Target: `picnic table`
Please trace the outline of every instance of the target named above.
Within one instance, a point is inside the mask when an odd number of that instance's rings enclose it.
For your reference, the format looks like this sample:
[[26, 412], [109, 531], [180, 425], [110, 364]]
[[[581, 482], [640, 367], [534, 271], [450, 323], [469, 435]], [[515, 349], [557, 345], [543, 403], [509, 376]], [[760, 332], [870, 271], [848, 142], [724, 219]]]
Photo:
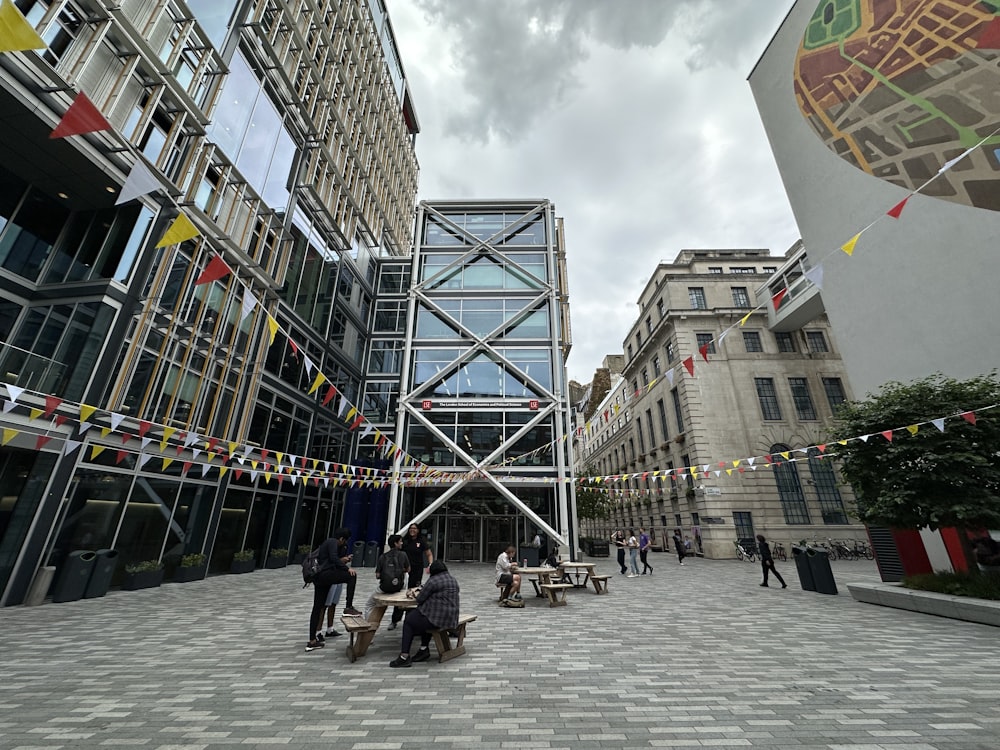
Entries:
[[586, 588], [588, 583], [592, 584], [596, 594], [608, 594], [608, 582], [610, 576], [597, 574], [595, 564], [586, 562], [562, 562], [559, 569], [564, 572], [566, 576], [574, 578], [573, 588]]
[[[538, 576], [530, 579], [538, 597], [548, 597], [550, 607], [565, 606], [567, 602], [565, 597], [566, 591], [573, 585], [560, 583], [562, 572], [559, 568], [554, 568], [546, 566], [534, 567], [524, 567], [518, 566], [515, 571], [521, 575], [523, 580], [524, 576]], [[552, 582], [553, 577], [557, 578], [556, 582]]]

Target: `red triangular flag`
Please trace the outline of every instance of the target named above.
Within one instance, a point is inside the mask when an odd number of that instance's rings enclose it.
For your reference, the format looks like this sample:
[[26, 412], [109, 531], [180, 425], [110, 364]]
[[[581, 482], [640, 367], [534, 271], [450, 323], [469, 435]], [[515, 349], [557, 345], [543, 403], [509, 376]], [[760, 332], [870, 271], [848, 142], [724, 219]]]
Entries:
[[358, 415], [353, 421], [348, 429], [352, 431], [355, 429], [364, 421], [364, 415]]
[[195, 286], [215, 281], [228, 275], [232, 272], [231, 269], [219, 255], [215, 254], [203, 271], [194, 282]]
[[709, 358], [707, 357], [709, 348], [711, 343], [707, 343], [699, 347], [699, 352], [703, 358], [707, 362]]
[[125, 457], [130, 453], [125, 450], [119, 450], [116, 454], [116, 462], [115, 460], [116, 465], [121, 463]]
[[289, 342], [292, 350], [292, 354], [295, 359], [297, 359], [298, 351], [299, 351], [298, 347], [294, 341], [289, 338]]
[[127, 443], [132, 437], [131, 435], [127, 433], [123, 433], [122, 436], [122, 443], [123, 445]]
[[330, 386], [322, 402], [322, 405], [325, 406], [333, 399], [337, 392], [335, 386]]
[[683, 360], [682, 364], [687, 370], [692, 377], [694, 374], [694, 364], [693, 357], [690, 356], [684, 360]]
[[54, 139], [103, 130], [111, 130], [112, 126], [85, 94], [81, 92], [76, 97], [56, 127], [50, 134], [50, 138]]
[[266, 462], [268, 458], [270, 453], [270, 449], [261, 449], [260, 454], [261, 452], [261, 460]]
[[887, 212], [887, 215], [893, 218], [898, 219], [911, 196], [908, 196], [905, 198], [895, 206]]
[[776, 312], [778, 307], [788, 291], [787, 287], [772, 296], [772, 304]]
[[1000, 49], [1000, 17], [995, 17], [986, 27], [977, 41], [977, 49]]
[[55, 422], [57, 426], [62, 426], [68, 419], [66, 415], [57, 414], [55, 417]]
[[44, 416], [48, 417], [53, 413], [58, 406], [62, 403], [62, 399], [55, 396], [45, 396], [45, 405]]
[[188, 461], [187, 461], [182, 464], [182, 473], [186, 474], [189, 470], [193, 464], [192, 462]]
[[42, 449], [46, 443], [50, 441], [52, 437], [44, 435], [39, 435], [36, 441], [35, 450], [38, 451]]
[[145, 435], [152, 426], [151, 422], [143, 420], [139, 424], [138, 436], [141, 438], [145, 437]]
[[967, 411], [960, 416], [964, 419], [969, 423], [976, 426], [976, 414], [972, 411]]
[[821, 454], [825, 452], [826, 448], [826, 444], [821, 444], [816, 446], [818, 450]]
[[887, 430], [880, 433], [887, 441], [892, 442], [893, 436], [893, 430]]
[[242, 469], [236, 468], [238, 469], [234, 469], [234, 472], [237, 480], [241, 479], [243, 473]]

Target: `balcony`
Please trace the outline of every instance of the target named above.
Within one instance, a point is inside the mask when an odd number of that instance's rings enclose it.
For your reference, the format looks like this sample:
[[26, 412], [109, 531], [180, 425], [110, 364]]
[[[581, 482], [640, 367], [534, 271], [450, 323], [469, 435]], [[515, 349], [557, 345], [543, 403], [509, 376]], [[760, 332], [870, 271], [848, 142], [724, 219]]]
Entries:
[[[757, 290], [757, 298], [759, 303], [767, 302], [768, 328], [776, 332], [785, 332], [799, 330], [826, 312], [819, 288], [803, 275], [813, 268], [802, 245], [770, 279], [766, 285]], [[769, 301], [771, 297], [785, 288], [788, 290], [776, 313]]]

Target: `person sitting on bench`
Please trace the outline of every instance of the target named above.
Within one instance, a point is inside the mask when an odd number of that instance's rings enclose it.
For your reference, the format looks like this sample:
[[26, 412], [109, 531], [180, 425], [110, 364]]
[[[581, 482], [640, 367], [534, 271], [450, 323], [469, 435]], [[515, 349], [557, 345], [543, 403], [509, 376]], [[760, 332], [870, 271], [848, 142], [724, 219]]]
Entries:
[[496, 584], [505, 586], [502, 598], [504, 602], [509, 599], [520, 600], [521, 575], [517, 572], [517, 565], [515, 561], [516, 547], [510, 542], [497, 558], [496, 567]]
[[[446, 564], [436, 559], [430, 566], [428, 579], [419, 590], [413, 589], [408, 590], [408, 595], [415, 596], [418, 603], [417, 607], [408, 611], [403, 622], [403, 629], [400, 655], [388, 665], [393, 668], [408, 668], [415, 662], [426, 661], [429, 657], [429, 645], [434, 629], [457, 629], [459, 622], [460, 598], [458, 581], [448, 572]], [[421, 646], [418, 652], [410, 658], [410, 650], [413, 640], [416, 635], [421, 635]]]

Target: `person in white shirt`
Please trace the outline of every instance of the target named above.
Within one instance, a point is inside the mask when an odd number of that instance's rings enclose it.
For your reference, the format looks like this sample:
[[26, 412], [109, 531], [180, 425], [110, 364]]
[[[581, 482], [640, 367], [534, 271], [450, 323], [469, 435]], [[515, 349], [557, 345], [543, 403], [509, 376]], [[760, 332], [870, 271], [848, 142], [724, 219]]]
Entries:
[[628, 577], [639, 577], [639, 571], [637, 561], [637, 557], [640, 546], [633, 529], [630, 529], [627, 545], [629, 550], [630, 560], [630, 572]]
[[505, 586], [501, 600], [513, 599], [517, 600], [521, 599], [520, 589], [521, 585], [521, 577], [517, 570], [517, 565], [515, 561], [516, 549], [513, 544], [508, 544], [505, 549], [498, 557], [496, 563], [496, 584]]

